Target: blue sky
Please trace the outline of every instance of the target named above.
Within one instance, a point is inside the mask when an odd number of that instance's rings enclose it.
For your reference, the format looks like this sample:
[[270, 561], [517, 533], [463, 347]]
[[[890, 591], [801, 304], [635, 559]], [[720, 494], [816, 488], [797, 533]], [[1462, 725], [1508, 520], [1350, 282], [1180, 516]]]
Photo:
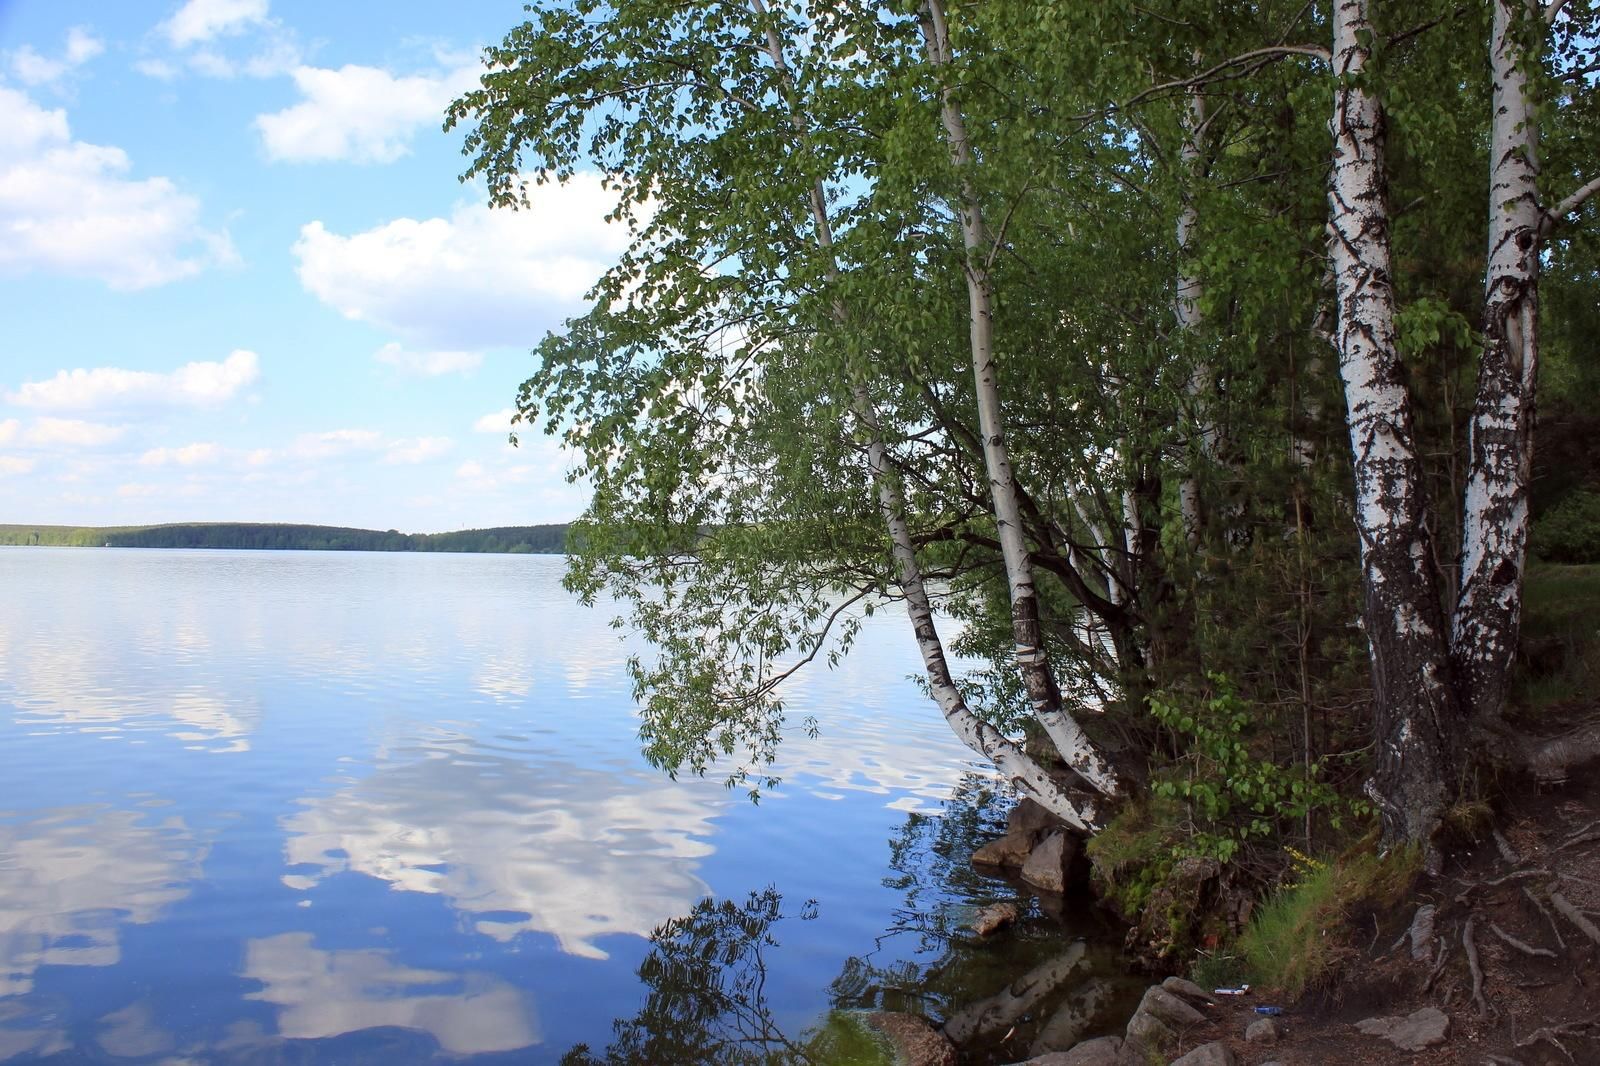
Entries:
[[621, 249], [626, 236], [602, 220], [611, 202], [591, 174], [564, 188], [540, 188], [532, 212], [488, 212], [480, 189], [459, 184], [461, 134], [440, 132], [444, 104], [475, 81], [479, 50], [524, 18], [520, 2], [209, 0], [127, 3], [79, 0], [0, 0], [0, 522], [111, 524], [191, 520], [303, 521], [420, 531], [569, 520], [582, 508], [582, 491], [563, 479], [570, 462], [554, 442], [526, 435], [517, 450], [504, 443], [514, 390], [531, 368], [528, 348], [581, 306], [581, 294]]

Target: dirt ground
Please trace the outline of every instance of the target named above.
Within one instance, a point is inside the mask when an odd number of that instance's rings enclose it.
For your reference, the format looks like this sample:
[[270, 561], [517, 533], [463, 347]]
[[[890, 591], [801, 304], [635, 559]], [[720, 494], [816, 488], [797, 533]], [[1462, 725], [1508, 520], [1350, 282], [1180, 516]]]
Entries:
[[[1226, 1040], [1246, 1066], [1275, 1061], [1285, 1066], [1395, 1064], [1422, 1066], [1600, 1064], [1600, 764], [1577, 769], [1563, 786], [1515, 783], [1497, 808], [1493, 831], [1449, 862], [1442, 878], [1422, 884], [1411, 902], [1391, 913], [1357, 915], [1352, 921], [1366, 943], [1332, 987], [1282, 1007], [1282, 1038], [1275, 1043], [1246, 1043], [1244, 1033], [1257, 1005], [1275, 1002], [1268, 992], [1219, 1002], [1212, 1021], [1185, 1034], [1187, 1048], [1213, 1040]], [[1356, 1030], [1353, 1023], [1369, 1017], [1404, 1015], [1428, 1006], [1440, 1007], [1450, 1018], [1449, 1039], [1437, 1047], [1410, 1053]], [[1409, 932], [1418, 907], [1435, 905], [1433, 931], [1414, 958]]]

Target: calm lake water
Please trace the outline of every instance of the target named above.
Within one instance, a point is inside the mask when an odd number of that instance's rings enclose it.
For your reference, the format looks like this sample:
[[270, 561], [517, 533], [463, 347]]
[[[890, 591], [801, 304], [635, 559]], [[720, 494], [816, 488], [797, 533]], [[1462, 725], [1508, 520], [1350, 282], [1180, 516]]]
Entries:
[[[827, 1058], [818, 1034], [832, 1008], [890, 1007], [949, 1017], [985, 999], [1041, 1025], [1109, 1026], [1131, 987], [1116, 975], [1115, 934], [1084, 914], [1066, 932], [1037, 918], [999, 945], [972, 947], [957, 929], [970, 904], [1019, 895], [1008, 884], [975, 877], [964, 858], [1005, 804], [910, 681], [916, 654], [898, 613], [868, 618], [859, 647], [839, 668], [806, 674], [791, 693], [792, 721], [814, 713], [823, 735], [790, 737], [779, 770], [785, 782], [757, 806], [715, 781], [670, 780], [641, 761], [621, 642], [605, 609], [585, 610], [560, 588], [561, 558], [521, 556], [0, 548], [0, 1060], [122, 1063], [504, 1061], [696, 1062], [735, 1058], [734, 1048]], [[1021, 1012], [1005, 987], [1033, 966], [1071, 973]], [[974, 1048], [999, 1041], [974, 1015]], [[1024, 1058], [1017, 1034], [993, 1056]]]

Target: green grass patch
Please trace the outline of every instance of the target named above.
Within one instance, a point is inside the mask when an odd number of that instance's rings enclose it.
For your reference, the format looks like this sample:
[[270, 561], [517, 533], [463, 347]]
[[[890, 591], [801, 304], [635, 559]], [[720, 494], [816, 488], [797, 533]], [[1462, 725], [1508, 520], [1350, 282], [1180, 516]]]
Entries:
[[1286, 885], [1259, 907], [1235, 950], [1255, 984], [1276, 990], [1291, 1000], [1326, 982], [1357, 951], [1351, 940], [1351, 918], [1362, 908], [1393, 908], [1408, 892], [1420, 868], [1420, 851], [1396, 850], [1380, 857], [1375, 851], [1375, 839], [1369, 838], [1336, 860], [1324, 861], [1296, 855], [1297, 881]]

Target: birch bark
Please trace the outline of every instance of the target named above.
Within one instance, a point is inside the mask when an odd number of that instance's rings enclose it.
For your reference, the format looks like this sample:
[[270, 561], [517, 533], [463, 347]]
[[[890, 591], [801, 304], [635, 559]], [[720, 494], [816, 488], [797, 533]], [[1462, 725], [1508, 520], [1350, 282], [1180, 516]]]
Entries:
[[[1023, 535], [1020, 504], [1006, 439], [998, 386], [994, 336], [994, 299], [987, 259], [991, 245], [972, 171], [971, 145], [963, 115], [950, 84], [940, 89], [941, 118], [959, 185], [961, 227], [966, 256], [966, 278], [969, 301], [970, 342], [983, 451], [1010, 594], [1016, 662], [1027, 689], [1033, 712], [1070, 768], [1094, 789], [1111, 798], [1122, 791], [1115, 773], [1072, 715], [1065, 710], [1044, 643], [1031, 558]], [[930, 65], [947, 70], [953, 53], [941, 0], [926, 0], [921, 24]]]
[[[1204, 293], [1203, 283], [1190, 269], [1198, 217], [1192, 194], [1186, 190], [1175, 230], [1179, 263], [1175, 297], [1175, 319], [1180, 334], [1196, 332], [1204, 321], [1200, 303]], [[1201, 154], [1199, 138], [1206, 121], [1205, 101], [1198, 85], [1189, 89], [1184, 122], [1184, 138], [1179, 157], [1185, 182], [1191, 185], [1199, 176]], [[1207, 396], [1210, 386], [1211, 369], [1204, 360], [1198, 360], [1191, 371], [1188, 390], [1202, 455], [1211, 456], [1214, 444], [1214, 432], [1207, 408]], [[1188, 542], [1192, 548], [1198, 544], [1203, 518], [1198, 481], [1191, 469], [1179, 485], [1180, 509]], [[1196, 461], [1191, 449], [1190, 464]]]
[[1468, 712], [1476, 719], [1496, 719], [1502, 709], [1518, 641], [1529, 516], [1529, 488], [1538, 350], [1537, 317], [1541, 209], [1538, 200], [1537, 124], [1529, 97], [1528, 64], [1538, 60], [1522, 46], [1528, 24], [1543, 23], [1538, 5], [1520, 0], [1494, 0], [1490, 56], [1493, 86], [1488, 252], [1483, 313], [1484, 341], [1469, 439], [1469, 468], [1465, 495], [1459, 592], [1453, 618], [1452, 657]]
[[[858, 382], [851, 385], [852, 410], [867, 439], [868, 466], [878, 495], [879, 508], [889, 532], [897, 577], [921, 657], [932, 697], [955, 734], [974, 752], [988, 759], [1017, 789], [1079, 831], [1090, 834], [1103, 826], [1103, 819], [1092, 800], [1070, 794], [1018, 745], [971, 711], [954, 680], [936, 623], [906, 516], [905, 504], [868, 390]], [[769, 18], [764, 0], [751, 0], [754, 11], [766, 22], [764, 35], [768, 54], [784, 87], [791, 125], [803, 141], [809, 138], [806, 123], [793, 102], [794, 87], [781, 40]], [[819, 180], [810, 186], [808, 197], [817, 245], [826, 257], [825, 272], [829, 282], [837, 282], [839, 274], [824, 190]], [[839, 326], [850, 328], [849, 306], [836, 299], [831, 312]]]
[[1438, 580], [1426, 520], [1425, 493], [1415, 444], [1410, 400], [1396, 346], [1383, 119], [1379, 98], [1364, 84], [1372, 33], [1365, 0], [1336, 0], [1334, 11], [1333, 165], [1329, 192], [1332, 258], [1338, 308], [1336, 336], [1353, 457], [1357, 521], [1363, 566], [1363, 619], [1369, 641], [1375, 702], [1376, 769], [1367, 791], [1379, 805], [1386, 840], [1427, 843], [1453, 799], [1459, 769], [1461, 741], [1458, 705], [1451, 680]]

